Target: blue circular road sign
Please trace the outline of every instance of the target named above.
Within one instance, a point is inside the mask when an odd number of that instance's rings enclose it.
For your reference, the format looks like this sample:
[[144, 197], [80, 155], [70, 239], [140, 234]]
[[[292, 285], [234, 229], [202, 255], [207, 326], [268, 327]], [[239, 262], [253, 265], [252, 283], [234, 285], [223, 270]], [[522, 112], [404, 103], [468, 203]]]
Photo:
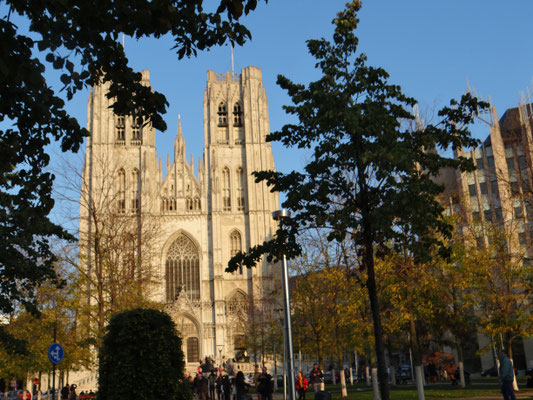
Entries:
[[53, 364], [57, 364], [61, 362], [63, 360], [64, 354], [64, 350], [62, 346], [58, 343], [53, 343], [53, 344], [49, 346], [48, 352], [48, 356], [50, 360]]

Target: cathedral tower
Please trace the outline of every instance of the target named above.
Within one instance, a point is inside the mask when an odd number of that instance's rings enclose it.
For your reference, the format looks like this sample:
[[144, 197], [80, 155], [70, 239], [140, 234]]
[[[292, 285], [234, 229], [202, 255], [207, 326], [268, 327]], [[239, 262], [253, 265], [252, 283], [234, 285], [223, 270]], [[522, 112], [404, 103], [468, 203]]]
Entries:
[[[142, 278], [143, 291], [150, 294], [152, 300], [162, 303], [175, 322], [181, 334], [188, 368], [195, 369], [200, 359], [211, 357], [218, 363], [245, 354], [246, 319], [252, 305], [260, 305], [273, 286], [274, 266], [264, 261], [257, 268], [231, 273], [224, 272], [229, 260], [237, 252], [258, 244], [271, 237], [277, 227], [271, 213], [279, 208], [278, 197], [263, 184], [255, 183], [252, 171], [274, 170], [273, 155], [265, 137], [269, 132], [268, 106], [260, 69], [248, 66], [239, 74], [208, 72], [204, 100], [204, 153], [196, 172], [193, 159], [187, 160], [184, 135], [179, 117], [172, 157], [167, 158], [165, 172], [155, 153], [155, 131], [135, 118], [115, 116], [109, 107], [111, 102], [106, 96], [108, 87], [103, 84], [92, 89], [88, 107], [90, 136], [88, 140], [82, 191], [80, 225], [80, 248], [89, 274], [95, 274], [97, 262], [95, 240], [104, 236], [104, 228], [111, 231], [106, 236], [108, 242], [118, 238], [121, 244], [117, 248], [120, 253], [109, 264], [117, 269], [102, 278], [111, 280], [119, 273], [126, 277], [123, 284]], [[143, 83], [149, 85], [149, 72], [143, 70]], [[119, 225], [132, 229], [133, 234], [118, 231]], [[100, 204], [98, 219], [90, 204]], [[123, 249], [133, 248], [132, 256], [125, 256]], [[101, 299], [111, 299], [116, 293], [106, 293]], [[131, 258], [134, 262], [129, 275], [127, 263]]]

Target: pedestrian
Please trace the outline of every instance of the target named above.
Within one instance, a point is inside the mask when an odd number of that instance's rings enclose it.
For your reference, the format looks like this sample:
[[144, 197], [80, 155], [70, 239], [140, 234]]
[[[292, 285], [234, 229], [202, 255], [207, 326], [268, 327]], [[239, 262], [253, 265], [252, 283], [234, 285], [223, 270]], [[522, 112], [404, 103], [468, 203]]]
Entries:
[[320, 392], [322, 383], [323, 378], [323, 374], [321, 370], [318, 367], [317, 363], [313, 363], [313, 368], [310, 373], [309, 378], [310, 383], [312, 384], [314, 389], [314, 393]]
[[216, 371], [213, 368], [208, 378], [209, 386], [209, 399], [211, 400], [215, 400], [216, 381], [217, 379]]
[[217, 400], [222, 400], [222, 387], [223, 383], [222, 380], [223, 377], [221, 372], [219, 372], [219, 374], [217, 378], [216, 379], [216, 386]]
[[61, 397], [61, 400], [68, 400], [68, 399], [70, 392], [69, 384], [67, 384], [61, 389], [60, 393]]
[[73, 383], [70, 387], [70, 391], [69, 395], [68, 400], [77, 400], [77, 396], [76, 391], [77, 386], [74, 384]]
[[198, 392], [198, 387], [200, 378], [198, 373], [197, 372], [193, 380], [193, 396], [195, 399], [199, 399]]
[[262, 373], [257, 377], [258, 383], [257, 390], [260, 400], [272, 400], [273, 384], [272, 376], [268, 372], [267, 368], [263, 366]]
[[26, 390], [21, 390], [19, 394], [19, 399], [22, 400], [31, 400], [31, 395], [30, 391]]
[[198, 399], [201, 400], [208, 400], [209, 394], [209, 382], [207, 378], [202, 374], [199, 374], [197, 383], [197, 387]]
[[298, 376], [296, 382], [296, 389], [298, 393], [298, 400], [305, 400], [305, 394], [308, 387], [308, 382], [304, 375], [303, 375], [302, 371], [298, 371]]
[[248, 391], [249, 386], [245, 381], [244, 375], [242, 371], [238, 371], [238, 372], [236, 376], [234, 385], [236, 390], [236, 400], [246, 400], [246, 395]]
[[225, 374], [222, 379], [222, 389], [224, 396], [224, 400], [230, 400], [231, 398], [232, 389], [232, 385], [230, 381], [229, 376], [226, 374]]
[[499, 352], [498, 357], [500, 361], [499, 372], [499, 378], [501, 382], [501, 391], [504, 400], [516, 400], [513, 387], [514, 379], [514, 374], [513, 367], [512, 363], [507, 354], [505, 350], [501, 349]]

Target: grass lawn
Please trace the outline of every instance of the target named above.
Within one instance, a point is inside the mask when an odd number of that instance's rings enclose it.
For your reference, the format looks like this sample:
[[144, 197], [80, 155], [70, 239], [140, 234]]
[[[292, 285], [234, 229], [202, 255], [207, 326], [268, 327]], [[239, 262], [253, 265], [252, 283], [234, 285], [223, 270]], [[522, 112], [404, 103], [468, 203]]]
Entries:
[[[500, 386], [493, 377], [492, 379], [474, 379], [471, 385], [464, 389], [453, 386], [449, 383], [435, 384], [431, 384], [425, 388], [425, 397], [427, 400], [460, 399], [501, 399]], [[417, 400], [417, 393], [414, 385], [399, 385], [395, 387], [391, 387], [391, 400]], [[362, 383], [352, 386], [348, 385], [348, 400], [373, 400], [373, 394], [371, 388]], [[523, 387], [516, 394], [518, 399], [533, 399], [533, 389]], [[330, 391], [332, 395], [332, 399], [341, 400], [340, 385], [326, 385], [326, 390]], [[314, 396], [312, 389], [307, 393], [306, 400], [314, 400]]]

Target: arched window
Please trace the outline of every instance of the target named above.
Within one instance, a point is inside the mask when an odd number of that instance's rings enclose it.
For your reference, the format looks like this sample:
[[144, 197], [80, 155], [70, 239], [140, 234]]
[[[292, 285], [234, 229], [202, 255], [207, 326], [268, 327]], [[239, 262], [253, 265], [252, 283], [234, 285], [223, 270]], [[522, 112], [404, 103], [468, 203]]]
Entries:
[[116, 121], [115, 127], [116, 135], [116, 140], [119, 141], [124, 141], [125, 139], [125, 117], [123, 116], [116, 116], [115, 122]]
[[237, 210], [239, 211], [243, 211], [244, 209], [244, 172], [242, 168], [238, 168], [237, 171]]
[[226, 104], [223, 102], [221, 102], [218, 107], [218, 126], [227, 126], [227, 111]]
[[126, 201], [126, 175], [124, 169], [120, 169], [118, 172], [118, 210], [121, 214], [125, 211]]
[[167, 302], [171, 302], [175, 300], [183, 290], [191, 299], [200, 299], [200, 293], [199, 255], [198, 250], [192, 241], [186, 236], [182, 234], [171, 244], [167, 255], [165, 272], [166, 282], [166, 294]]
[[[237, 231], [236, 230], [231, 233], [230, 237], [231, 253], [231, 257], [235, 256], [238, 253], [242, 251], [242, 245], [241, 234]], [[239, 274], [243, 275], [243, 271], [242, 266], [239, 266]]]
[[232, 296], [227, 303], [227, 309], [231, 315], [247, 315], [249, 302], [246, 295], [241, 292], [235, 292]]
[[186, 342], [187, 350], [187, 362], [190, 363], [195, 363], [199, 361], [199, 342], [197, 337], [189, 337]]
[[137, 212], [139, 209], [139, 205], [140, 201], [139, 196], [139, 184], [140, 186], [139, 177], [139, 171], [138, 169], [134, 169], [132, 173], [132, 200], [131, 198], [132, 207], [131, 205], [132, 212]]
[[141, 117], [137, 117], [133, 119], [132, 126], [132, 141], [139, 141], [141, 140], [141, 136], [140, 132], [141, 132], [140, 128], [142, 124], [142, 119]]
[[222, 181], [223, 185], [222, 189], [223, 203], [223, 211], [231, 211], [231, 193], [230, 176], [230, 172], [228, 168], [227, 167], [223, 169], [222, 175]]
[[242, 108], [240, 102], [236, 102], [234, 106], [233, 112], [234, 126], [242, 126]]

